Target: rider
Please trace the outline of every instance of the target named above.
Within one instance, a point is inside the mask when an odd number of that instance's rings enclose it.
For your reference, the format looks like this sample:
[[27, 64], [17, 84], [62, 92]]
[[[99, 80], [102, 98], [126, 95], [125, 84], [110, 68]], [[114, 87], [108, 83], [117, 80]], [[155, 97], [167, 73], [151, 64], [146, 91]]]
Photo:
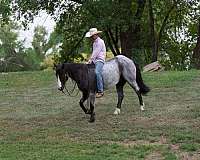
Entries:
[[97, 91], [96, 98], [99, 98], [103, 96], [104, 95], [103, 88], [103, 84], [102, 69], [105, 62], [106, 49], [104, 41], [100, 38], [98, 34], [102, 32], [103, 31], [98, 31], [97, 28], [92, 28], [86, 33], [85, 37], [90, 37], [93, 43], [92, 54], [88, 62], [90, 65], [90, 63], [94, 63], [95, 65], [95, 71], [97, 82]]

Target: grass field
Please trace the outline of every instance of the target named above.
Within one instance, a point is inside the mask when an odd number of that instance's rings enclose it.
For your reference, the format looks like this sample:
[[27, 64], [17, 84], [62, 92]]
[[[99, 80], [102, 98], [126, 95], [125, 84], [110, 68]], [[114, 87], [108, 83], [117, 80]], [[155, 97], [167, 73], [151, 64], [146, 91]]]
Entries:
[[151, 92], [143, 98], [147, 109], [141, 113], [136, 95], [128, 85], [125, 88], [125, 96], [122, 107], [121, 114], [117, 116], [113, 115], [117, 100], [116, 93], [114, 88], [106, 92], [103, 98], [96, 101], [96, 123], [88, 123], [89, 117], [83, 114], [79, 106], [80, 93], [77, 97], [69, 97], [56, 90], [56, 80], [53, 72], [25, 72], [4, 74], [0, 74], [0, 160], [143, 160], [200, 160], [200, 71], [192, 70], [187, 72], [170, 72], [148, 73], [143, 74], [145, 83], [151, 88]]

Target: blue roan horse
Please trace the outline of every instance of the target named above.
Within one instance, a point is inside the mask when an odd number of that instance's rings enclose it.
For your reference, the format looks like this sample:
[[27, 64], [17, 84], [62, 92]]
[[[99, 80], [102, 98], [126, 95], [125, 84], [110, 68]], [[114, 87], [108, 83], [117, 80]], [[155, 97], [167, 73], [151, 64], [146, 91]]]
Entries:
[[[107, 89], [111, 87], [116, 86], [117, 91], [118, 95], [118, 100], [117, 107], [114, 112], [115, 115], [120, 114], [121, 104], [124, 97], [123, 88], [126, 82], [134, 89], [139, 99], [141, 110], [144, 110], [144, 105], [142, 97], [142, 94], [149, 92], [149, 88], [144, 84], [142, 79], [139, 67], [130, 59], [122, 55], [119, 55], [114, 58], [106, 62], [103, 68], [103, 72], [102, 72], [104, 84], [104, 88]], [[90, 114], [90, 122], [95, 122], [95, 115], [94, 108], [95, 104], [96, 84], [96, 80], [95, 75], [94, 68], [87, 64], [68, 63], [64, 63], [56, 66], [56, 73], [58, 88], [61, 92], [65, 88], [65, 84], [69, 77], [76, 82], [79, 89], [82, 93], [82, 97], [79, 102], [81, 107], [86, 114]], [[90, 107], [87, 109], [85, 108], [84, 103], [87, 100], [89, 100]]]

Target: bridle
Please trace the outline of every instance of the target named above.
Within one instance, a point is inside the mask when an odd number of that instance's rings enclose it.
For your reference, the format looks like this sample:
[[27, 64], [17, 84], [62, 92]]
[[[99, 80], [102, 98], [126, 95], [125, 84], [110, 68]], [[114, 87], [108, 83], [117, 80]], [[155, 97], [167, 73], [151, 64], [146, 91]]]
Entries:
[[[77, 83], [76, 82], [72, 80], [72, 81], [74, 84], [74, 85], [71, 91], [68, 90], [65, 84], [64, 87], [65, 88], [62, 90], [61, 90], [63, 94], [67, 95], [66, 96], [75, 97], [78, 95], [79, 91], [78, 89], [77, 92], [75, 95], [72, 95], [74, 92], [77, 85]], [[66, 90], [67, 94], [64, 92], [64, 90], [65, 89]]]

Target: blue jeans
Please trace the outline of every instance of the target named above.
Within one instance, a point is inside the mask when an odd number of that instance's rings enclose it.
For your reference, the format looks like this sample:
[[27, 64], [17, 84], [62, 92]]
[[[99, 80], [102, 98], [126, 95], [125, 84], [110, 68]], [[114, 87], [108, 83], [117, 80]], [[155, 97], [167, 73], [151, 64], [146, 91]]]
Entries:
[[102, 71], [104, 63], [99, 61], [98, 60], [95, 64], [95, 71], [97, 83], [97, 92], [103, 92], [103, 82]]

